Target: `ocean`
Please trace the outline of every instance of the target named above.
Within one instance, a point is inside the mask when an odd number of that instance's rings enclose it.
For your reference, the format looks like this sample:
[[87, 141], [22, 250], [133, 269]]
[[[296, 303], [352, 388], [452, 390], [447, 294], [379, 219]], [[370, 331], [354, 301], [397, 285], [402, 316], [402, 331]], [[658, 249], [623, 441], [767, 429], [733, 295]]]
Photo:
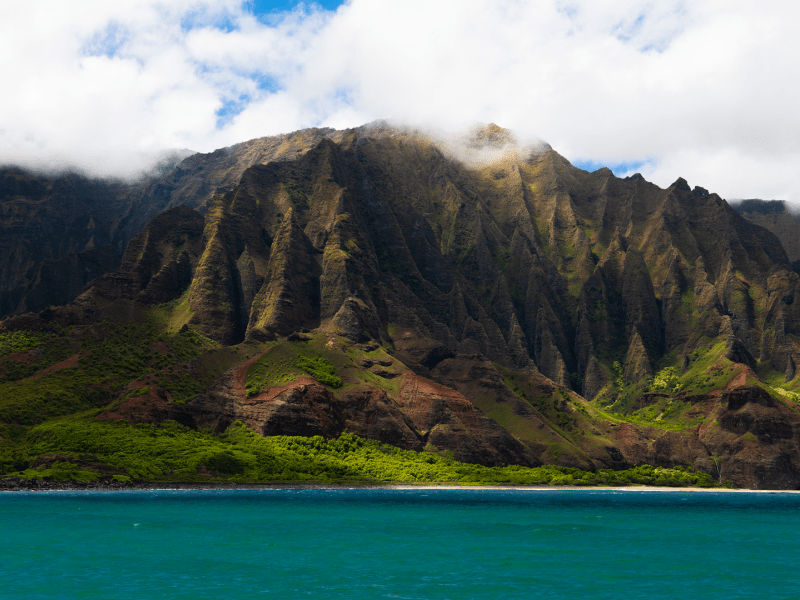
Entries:
[[297, 598], [332, 599], [383, 598], [420, 599], [636, 598], [759, 599], [800, 598], [800, 494], [776, 493], [603, 490], [394, 489], [289, 489], [279, 490], [71, 492], [0, 493], [0, 597], [17, 599], [52, 598], [194, 599]]

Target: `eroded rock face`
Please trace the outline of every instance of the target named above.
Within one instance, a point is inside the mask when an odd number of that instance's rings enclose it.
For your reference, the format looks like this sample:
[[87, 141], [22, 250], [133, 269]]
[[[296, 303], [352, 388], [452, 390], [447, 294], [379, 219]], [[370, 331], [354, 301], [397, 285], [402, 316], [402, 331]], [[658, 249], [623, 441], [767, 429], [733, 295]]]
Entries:
[[[258, 337], [274, 333], [286, 335], [303, 327], [316, 327], [319, 323], [319, 266], [313, 255], [314, 248], [298, 224], [293, 211], [289, 208], [271, 246], [269, 261], [263, 285], [254, 299], [250, 312], [247, 336]], [[252, 259], [254, 278], [259, 279]]]
[[121, 184], [89, 179], [73, 174], [57, 176], [40, 176], [15, 168], [1, 168], [0, 173], [0, 280], [0, 317], [15, 313], [38, 312], [52, 305], [66, 304], [77, 296], [85, 285], [101, 275], [118, 268], [123, 248], [115, 245], [114, 226], [124, 208], [118, 197]]
[[[100, 276], [67, 308], [19, 318], [16, 327], [37, 319], [62, 327], [112, 314], [135, 316], [137, 307], [180, 301], [180, 322], [224, 345], [277, 338], [307, 328], [359, 343], [374, 342], [393, 349], [395, 358], [415, 372], [405, 374], [400, 393], [390, 397], [374, 388], [333, 392], [309, 380], [247, 400], [234, 375], [224, 377], [184, 409], [174, 408], [176, 418], [220, 429], [237, 418], [263, 434], [334, 435], [346, 430], [408, 448], [437, 447], [465, 460], [487, 464], [552, 462], [584, 468], [652, 463], [667, 466], [688, 462], [713, 473], [716, 457], [724, 476], [741, 486], [792, 486], [800, 459], [794, 411], [765, 392], [737, 384], [720, 396], [688, 399], [707, 420], [701, 428], [680, 433], [628, 424], [593, 423], [581, 440], [563, 433], [575, 421], [569, 389], [591, 400], [615, 377], [612, 364], [619, 360], [627, 381], [644, 381], [665, 357], [687, 357], [697, 347], [724, 341], [727, 360], [782, 372], [791, 382], [800, 345], [800, 281], [776, 235], [742, 218], [722, 199], [680, 179], [664, 190], [637, 176], [619, 180], [606, 168], [587, 174], [546, 146], [530, 153], [518, 149], [491, 165], [454, 161], [436, 142], [418, 133], [379, 125], [344, 131], [314, 130], [248, 142], [227, 151], [191, 157], [140, 191], [122, 191], [124, 215], [118, 222], [77, 211], [68, 242], [60, 237], [34, 261], [21, 259], [35, 242], [0, 242], [0, 267], [3, 271], [2, 311], [32, 308], [55, 297], [46, 288], [63, 266], [64, 298], [95, 274], [109, 268], [120, 240], [131, 239], [117, 271]], [[55, 194], [76, 201], [75, 189], [107, 189], [67, 179], [58, 184], [4, 171], [0, 199], [15, 213], [5, 225], [17, 233], [35, 221], [31, 215]], [[534, 401], [512, 392], [498, 369], [528, 374], [528, 384], [559, 413], [544, 417]], [[514, 141], [506, 132], [491, 126], [475, 139]], [[383, 379], [399, 373], [374, 364], [363, 367]]]
[[797, 489], [800, 484], [798, 453], [800, 446], [800, 414], [756, 385], [742, 385], [731, 389], [720, 396], [699, 396], [686, 399], [697, 404], [698, 410], [709, 417], [710, 423], [688, 431], [664, 431], [656, 428], [624, 423], [616, 427], [615, 438], [627, 464], [650, 464], [667, 467], [690, 464], [714, 476], [730, 482], [736, 487], [754, 489]]
[[800, 484], [800, 471], [797, 459], [797, 451], [800, 440], [800, 419], [796, 412], [758, 386], [749, 385], [737, 388], [723, 395], [721, 402], [727, 402], [727, 409], [717, 419], [719, 431], [709, 428], [707, 445], [715, 452], [719, 452], [723, 459], [722, 472], [723, 476], [742, 483], [742, 487], [751, 487], [757, 489], [797, 489]]
[[[468, 398], [484, 415], [504, 421], [510, 431], [527, 449], [537, 462], [544, 464], [555, 463], [564, 466], [593, 469], [595, 464], [594, 459], [605, 466], [603, 452], [593, 453], [594, 448], [576, 446], [572, 441], [565, 439], [537, 409], [514, 393], [506, 385], [502, 376], [492, 363], [476, 357], [455, 357], [441, 362], [431, 371], [431, 375], [440, 383], [458, 391], [464, 398]], [[531, 374], [529, 382], [534, 397], [547, 398], [552, 405], [552, 398], [557, 395], [557, 388], [552, 381], [544, 377]], [[555, 456], [549, 451], [555, 444], [569, 449]], [[501, 418], [511, 412], [515, 426], [507, 422], [513, 420]], [[559, 395], [560, 403], [565, 401]]]
[[436, 346], [456, 355], [480, 355], [510, 368], [536, 367], [545, 376], [591, 398], [606, 383], [610, 356], [624, 357], [625, 377], [637, 381], [653, 375], [653, 367], [667, 352], [685, 356], [706, 339], [724, 337], [734, 362], [768, 361], [781, 372], [800, 349], [800, 303], [791, 302], [800, 281], [775, 235], [747, 221], [713, 193], [696, 194], [682, 178], [663, 190], [637, 177], [617, 179], [606, 168], [590, 174], [575, 168], [548, 146], [531, 153], [516, 151], [489, 169], [453, 160], [432, 140], [412, 131], [376, 125], [347, 131], [313, 130], [245, 143], [226, 153], [189, 157], [162, 178], [168, 206], [183, 203], [204, 208], [201, 237], [185, 235], [178, 253], [168, 248], [162, 226], [179, 220], [196, 233], [199, 217], [167, 210], [134, 239], [113, 284], [124, 292], [138, 286], [139, 302], [158, 303], [188, 289], [189, 324], [209, 337], [228, 344], [322, 326], [356, 340], [390, 341], [389, 325], [412, 334], [416, 341], [403, 359], [430, 370], [425, 353]]
[[796, 213], [792, 211], [785, 201], [779, 200], [766, 200], [752, 199], [733, 203], [732, 207], [747, 220], [763, 227], [776, 235], [787, 253], [789, 260], [795, 263], [800, 259], [800, 240], [797, 236], [797, 231], [800, 226], [800, 219]]
[[41, 310], [49, 306], [66, 304], [78, 296], [85, 285], [101, 275], [115, 271], [128, 244], [151, 220], [164, 211], [180, 206], [197, 209], [204, 213], [217, 194], [224, 194], [240, 184], [244, 171], [255, 165], [294, 159], [307, 152], [323, 139], [341, 140], [343, 131], [313, 128], [288, 134], [251, 140], [206, 154], [177, 151], [167, 157], [142, 178], [132, 182], [92, 179], [72, 173], [52, 176], [36, 174], [14, 167], [0, 169], [0, 206], [5, 217], [0, 220], [4, 235], [0, 239], [0, 273], [5, 284], [0, 292], [0, 316]]
[[466, 462], [489, 465], [520, 464], [530, 466], [541, 464], [530, 450], [494, 421], [488, 418], [465, 397], [458, 392], [407, 371], [404, 377], [398, 402], [400, 408], [411, 420], [426, 442], [437, 449], [452, 451], [457, 459]]
[[100, 302], [121, 299], [137, 301], [143, 304], [160, 304], [177, 298], [191, 284], [196, 264], [202, 250], [203, 217], [196, 211], [182, 206], [163, 213], [151, 221], [131, 242], [122, 258], [120, 271], [100, 276], [86, 292], [82, 302]]
[[[171, 413], [149, 412], [155, 421], [170, 418], [199, 427], [207, 427], [221, 432], [237, 419], [261, 435], [290, 435], [335, 437], [345, 431], [406, 449], [420, 451], [426, 448], [442, 452], [450, 452], [458, 460], [492, 466], [514, 464], [533, 466], [541, 464], [529, 449], [493, 420], [488, 418], [460, 393], [407, 371], [403, 378], [400, 394], [396, 400], [389, 398], [385, 392], [369, 387], [335, 393], [313, 380], [304, 377], [282, 387], [275, 387], [250, 398], [245, 397], [244, 379], [249, 363], [225, 373], [209, 390], [183, 406], [171, 405]], [[138, 406], [151, 406], [153, 400], [148, 397], [132, 398], [130, 407], [122, 406], [111, 418], [118, 418], [137, 413]]]

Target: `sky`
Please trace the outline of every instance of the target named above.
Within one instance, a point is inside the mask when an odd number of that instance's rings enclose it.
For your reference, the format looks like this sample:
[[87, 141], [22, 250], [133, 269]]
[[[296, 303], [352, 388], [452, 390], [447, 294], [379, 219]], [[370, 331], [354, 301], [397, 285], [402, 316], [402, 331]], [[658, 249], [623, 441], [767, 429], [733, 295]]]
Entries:
[[40, 0], [36, 2], [4, 2], [0, 8], [0, 163], [47, 169], [74, 168], [99, 176], [135, 176], [154, 157], [172, 148], [208, 152], [246, 140], [311, 127], [351, 128], [377, 119], [453, 133], [490, 121], [514, 131], [521, 140], [543, 139], [575, 165], [591, 170], [607, 165], [620, 177], [637, 172], [664, 188], [680, 177], [727, 198], [785, 199], [800, 205], [800, 35], [800, 3], [770, 0], [360, 0], [316, 2], [241, 0]]

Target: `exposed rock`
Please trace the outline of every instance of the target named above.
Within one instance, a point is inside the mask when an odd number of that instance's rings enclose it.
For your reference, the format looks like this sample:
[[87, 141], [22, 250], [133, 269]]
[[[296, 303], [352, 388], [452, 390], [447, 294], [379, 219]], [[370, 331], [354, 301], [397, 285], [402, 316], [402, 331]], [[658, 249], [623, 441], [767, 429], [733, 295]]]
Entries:
[[29, 284], [29, 288], [22, 298], [18, 306], [18, 312], [38, 311], [49, 306], [65, 304], [78, 296], [85, 286], [104, 274], [116, 270], [120, 264], [120, 256], [110, 243], [99, 248], [92, 248], [80, 252], [67, 254], [56, 260], [46, 259], [41, 262], [36, 273]]
[[439, 450], [451, 450], [457, 460], [487, 465], [521, 464], [532, 465], [539, 464], [528, 449], [495, 422], [485, 416], [465, 397], [451, 388], [445, 387], [407, 371], [404, 377], [398, 404], [419, 431], [425, 432], [425, 441]]
[[397, 377], [401, 375], [399, 372], [388, 371], [384, 369], [371, 369], [370, 371], [374, 374], [385, 379], [392, 379]]
[[749, 402], [767, 407], [775, 407], [776, 405], [770, 394], [760, 387], [750, 385], [736, 388], [728, 392], [724, 393], [722, 397], [723, 401], [727, 400], [727, 410], [734, 411], [746, 406]]
[[800, 259], [800, 239], [798, 239], [797, 232], [800, 222], [798, 215], [790, 210], [785, 201], [777, 200], [764, 200], [752, 199], [731, 204], [733, 208], [749, 221], [765, 228], [777, 236], [786, 251], [789, 260], [793, 262]]
[[172, 300], [180, 296], [192, 282], [194, 264], [202, 251], [203, 218], [197, 211], [183, 207], [178, 207], [163, 213], [148, 223], [144, 230], [132, 239], [122, 258], [119, 272], [107, 274], [99, 277], [85, 293], [88, 298], [112, 300], [123, 298], [137, 301], [146, 304], [157, 304]]
[[361, 343], [373, 339], [380, 339], [380, 326], [377, 316], [366, 303], [355, 297], [348, 297], [327, 326], [328, 329], [353, 341]]
[[719, 462], [723, 478], [733, 482], [735, 486], [756, 489], [796, 489], [800, 484], [800, 471], [793, 456], [800, 433], [800, 423], [794, 411], [772, 397], [758, 385], [744, 385], [723, 394], [720, 403], [720, 411], [716, 419], [718, 426], [714, 425], [702, 429], [700, 438]]
[[306, 335], [297, 332], [293, 332], [287, 336], [287, 341], [295, 342], [296, 341], [310, 341], [312, 338]]
[[270, 257], [263, 286], [256, 296], [250, 314], [247, 336], [254, 337], [254, 331], [269, 332], [285, 335], [303, 326], [316, 327], [319, 323], [319, 267], [309, 251], [310, 244], [295, 218], [294, 211], [289, 208], [271, 246]]
[[12, 166], [0, 168], [0, 281], [0, 317], [10, 314], [44, 310], [47, 306], [64, 304], [75, 298], [85, 285], [101, 275], [116, 269], [128, 238], [121, 239], [119, 245], [115, 241], [114, 229], [125, 210], [125, 201], [121, 197], [124, 185], [118, 182], [94, 180], [72, 173], [56, 175], [37, 175]]
[[708, 448], [695, 436], [680, 432], [668, 431], [658, 437], [653, 443], [653, 457], [652, 461], [654, 465], [671, 468], [676, 466], [693, 465], [708, 473], [713, 473], [713, 467]]
[[[391, 394], [350, 382], [336, 393], [309, 379], [247, 399], [235, 373], [225, 375], [184, 408], [171, 404], [154, 385], [151, 393], [122, 404], [114, 417], [133, 421], [172, 418], [219, 431], [238, 418], [258, 432], [332, 436], [347, 430], [408, 448], [433, 447], [482, 464], [554, 462], [584, 468], [652, 463], [668, 466], [686, 462], [713, 474], [720, 459], [724, 476], [738, 486], [796, 486], [800, 454], [797, 414], [782, 401], [745, 383], [757, 381], [754, 371], [742, 372], [722, 390], [678, 396], [696, 424], [678, 432], [628, 423], [604, 424], [571, 389], [592, 400], [607, 386], [614, 360], [624, 361], [625, 380], [642, 383], [659, 363], [691, 371], [694, 358], [723, 341], [727, 352], [713, 367], [715, 377], [734, 364], [785, 372], [786, 382], [794, 381], [800, 340], [800, 281], [776, 235], [740, 217], [721, 197], [679, 179], [665, 191], [637, 176], [619, 180], [607, 169], [582, 172], [547, 146], [524, 156], [506, 132], [492, 125], [475, 134], [474, 147], [516, 147], [490, 168], [457, 161], [421, 133], [378, 125], [346, 131], [313, 130], [248, 142], [225, 151], [190, 158], [132, 189], [70, 177], [38, 178], [17, 170], [3, 170], [0, 182], [4, 235], [0, 240], [0, 314], [63, 303], [90, 283], [71, 305], [16, 317], [3, 328], [60, 331], [110, 318], [134, 321], [154, 305], [169, 315], [171, 331], [188, 327], [223, 345], [288, 336], [293, 342], [325, 334], [333, 346], [359, 343], [363, 352], [392, 349], [394, 360], [367, 357], [360, 365], [386, 380], [405, 372], [400, 394], [396, 382], [369, 380]], [[639, 411], [667, 399], [642, 393], [624, 406]], [[122, 246], [130, 240], [117, 272], [110, 273]], [[0, 367], [2, 376], [18, 367], [10, 357]]]
[[583, 388], [582, 392], [585, 397], [590, 400], [596, 396], [609, 381], [608, 376], [599, 363], [593, 356], [590, 356], [588, 365], [583, 380]]
[[788, 383], [794, 379], [796, 375], [796, 364], [794, 360], [793, 356], [790, 355], [787, 359], [787, 364], [785, 372], [785, 376], [784, 381]]
[[756, 364], [755, 360], [750, 352], [738, 337], [730, 335], [725, 357], [732, 362], [746, 364], [751, 368], [755, 368]]
[[633, 333], [624, 365], [624, 376], [630, 380], [640, 381], [653, 375], [653, 371], [649, 357], [637, 328]]
[[346, 431], [409, 449], [422, 450], [420, 437], [410, 424], [409, 420], [383, 392], [375, 389], [349, 392], [340, 398], [318, 383], [307, 378], [301, 378], [292, 383], [249, 398], [245, 396], [241, 380], [243, 373], [241, 367], [227, 373], [216, 385], [183, 407], [175, 407], [172, 412], [183, 420], [190, 417], [196, 426], [209, 427], [216, 431], [222, 431], [236, 419], [262, 435], [291, 435], [335, 437]]
[[432, 369], [441, 362], [449, 358], [455, 358], [456, 355], [446, 346], [439, 345], [428, 349], [418, 363], [427, 369]]

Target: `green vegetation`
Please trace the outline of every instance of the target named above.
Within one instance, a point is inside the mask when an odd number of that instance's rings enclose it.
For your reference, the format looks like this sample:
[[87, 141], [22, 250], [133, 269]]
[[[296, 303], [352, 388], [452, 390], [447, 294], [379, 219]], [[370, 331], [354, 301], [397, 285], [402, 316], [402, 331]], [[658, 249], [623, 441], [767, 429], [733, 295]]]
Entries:
[[774, 370], [770, 362], [759, 363], [757, 373], [758, 377], [763, 383], [762, 387], [764, 387], [775, 397], [780, 397], [783, 401], [788, 401], [794, 404], [800, 404], [800, 381], [796, 378], [789, 382], [785, 382], [785, 373]]
[[[671, 430], [682, 431], [703, 423], [706, 419], [701, 415], [704, 395], [715, 389], [723, 389], [740, 371], [742, 367], [735, 367], [732, 362], [724, 358], [725, 344], [719, 343], [712, 346], [701, 346], [687, 356], [687, 367], [684, 373], [676, 364], [677, 358], [672, 354], [665, 356], [661, 363], [662, 367], [653, 377], [637, 382], [625, 381], [621, 365], [615, 361], [612, 366], [614, 379], [601, 395], [592, 402], [595, 407], [613, 415], [616, 419]], [[652, 394], [644, 401], [644, 394]], [[777, 390], [781, 393], [786, 390]]]
[[623, 390], [625, 386], [624, 373], [623, 368], [619, 361], [614, 361], [612, 367], [614, 374], [614, 385], [617, 392], [619, 392]]
[[[91, 480], [99, 478], [99, 472], [87, 470], [86, 463], [102, 464], [106, 473], [115, 473], [118, 479], [130, 478], [160, 481], [229, 481], [252, 482], [290, 481], [354, 483], [443, 482], [462, 484], [553, 485], [626, 485], [635, 484], [712, 487], [714, 483], [710, 476], [682, 468], [666, 469], [643, 466], [625, 471], [600, 470], [593, 473], [570, 468], [549, 466], [533, 468], [515, 466], [491, 467], [463, 463], [427, 452], [417, 453], [366, 440], [345, 432], [337, 439], [326, 440], [319, 436], [309, 438], [279, 436], [263, 438], [237, 422], [219, 436], [191, 430], [174, 422], [166, 422], [160, 426], [141, 424], [132, 426], [123, 421], [99, 421], [86, 414], [81, 418], [65, 418], [37, 426], [26, 437], [26, 455], [0, 455], [0, 472], [38, 478]], [[57, 451], [60, 460], [38, 468], [29, 467], [31, 457], [52, 455]]]
[[295, 364], [301, 369], [323, 384], [334, 388], [339, 388], [343, 385], [341, 378], [335, 376], [335, 367], [331, 362], [322, 357], [309, 357], [300, 355], [296, 360]]
[[672, 393], [678, 391], [680, 387], [679, 378], [679, 371], [674, 367], [666, 367], [655, 375], [650, 386], [650, 391]]
[[361, 366], [364, 359], [393, 361], [390, 356], [376, 346], [375, 350], [367, 351], [348, 342], [338, 345], [324, 334], [310, 334], [307, 341], [276, 343], [260, 346], [269, 349], [248, 368], [246, 379], [246, 389], [248, 397], [252, 397], [269, 388], [283, 386], [302, 376], [309, 376], [334, 390], [343, 388], [345, 379], [351, 384], [365, 383], [391, 393], [396, 393], [400, 384], [400, 378], [386, 379], [378, 376]]
[[[557, 431], [566, 439], [575, 441], [585, 434], [591, 420], [586, 402], [577, 396], [571, 396], [563, 389], [557, 389], [554, 394], [543, 393], [530, 378], [522, 376], [517, 372], [495, 365], [503, 376], [505, 385], [516, 395], [537, 411], [548, 423], [551, 428]], [[506, 428], [519, 439], [536, 443], [541, 441], [537, 433], [530, 427], [530, 423], [521, 421], [520, 417], [506, 402], [487, 401], [479, 398], [473, 401], [482, 411]], [[552, 460], [556, 461], [562, 449], [553, 450], [550, 455]], [[561, 399], [569, 408], [564, 411]]]
[[677, 311], [681, 314], [686, 315], [689, 327], [695, 327], [697, 322], [697, 316], [695, 306], [696, 308], [697, 301], [693, 287], [688, 287], [681, 293], [681, 308]]
[[505, 271], [511, 256], [510, 249], [499, 245], [495, 245], [491, 247], [492, 259], [493, 263], [501, 272]]
[[263, 390], [276, 386], [282, 386], [296, 379], [300, 374], [300, 370], [295, 363], [293, 357], [285, 352], [286, 346], [269, 351], [259, 358], [248, 370], [246, 377], [246, 393], [248, 398], [257, 395]]
[[9, 355], [15, 353], [34, 348], [44, 343], [50, 336], [37, 332], [18, 330], [16, 331], [4, 332], [0, 333], [0, 357], [4, 357]]
[[295, 380], [301, 373], [306, 373], [324, 385], [337, 389], [343, 386], [342, 378], [336, 376], [336, 367], [326, 358], [319, 356], [312, 357], [300, 354], [293, 358], [285, 356], [285, 347], [273, 353], [268, 353], [261, 357], [247, 372], [246, 387], [247, 397], [252, 397], [264, 390], [274, 386], [281, 386]]
[[73, 352], [70, 343], [66, 338], [47, 333], [35, 331], [25, 331], [21, 330], [0, 334], [3, 350], [0, 354], [5, 356], [26, 350], [35, 350], [34, 354], [22, 360], [0, 359], [0, 384], [16, 381], [29, 377], [45, 368], [53, 365], [69, 357]]
[[[460, 463], [447, 452], [410, 452], [345, 434], [338, 439], [283, 437], [263, 438], [237, 423], [221, 435], [191, 430], [171, 421], [158, 426], [96, 419], [98, 415], [128, 399], [153, 393], [154, 386], [169, 392], [174, 402], [183, 404], [205, 389], [214, 377], [255, 353], [261, 354], [246, 372], [247, 396], [307, 374], [336, 391], [347, 385], [367, 384], [396, 394], [402, 378], [385, 379], [360, 366], [365, 360], [393, 362], [390, 356], [378, 347], [366, 349], [319, 334], [308, 341], [247, 344], [222, 349], [186, 327], [179, 332], [169, 331], [170, 315], [176, 307], [159, 306], [138, 319], [136, 326], [106, 322], [44, 338], [31, 334], [15, 336], [15, 348], [26, 344], [42, 358], [26, 366], [26, 377], [0, 384], [0, 441], [0, 475], [18, 474], [27, 477], [90, 481], [108, 474], [119, 480], [190, 481], [299, 481], [368, 484], [402, 482], [439, 482], [463, 484], [620, 485], [645, 483], [659, 485], [712, 485], [708, 477], [680, 469], [668, 471], [646, 467], [624, 472], [598, 471], [593, 473], [553, 466], [534, 469], [513, 466], [492, 468]], [[537, 409], [563, 435], [576, 439], [581, 436], [589, 418], [586, 405], [571, 413], [559, 411], [559, 396], [543, 395], [510, 371], [503, 373], [515, 392]], [[52, 373], [30, 377], [49, 365], [70, 358]], [[502, 422], [515, 420], [514, 414], [492, 414]], [[554, 461], [565, 449], [558, 446], [547, 455]], [[123, 393], [126, 386], [135, 381], [134, 387]], [[562, 398], [575, 405], [567, 393]]]
[[[179, 366], [196, 358], [214, 344], [188, 328], [178, 333], [161, 332], [159, 324], [146, 321], [137, 325], [105, 321], [92, 327], [67, 329], [59, 336], [34, 332], [11, 332], [15, 335], [3, 334], [6, 342], [17, 347], [36, 343], [40, 358], [25, 364], [0, 360], [0, 421], [30, 427], [52, 418], [106, 405], [130, 382], [158, 373], [158, 383], [173, 394], [174, 400], [185, 401], [203, 390], [210, 381], [192, 379]], [[45, 368], [55, 365], [70, 358], [51, 373], [41, 373]]]
[[771, 388], [786, 399], [796, 403], [800, 403], [800, 393], [793, 391], [780, 388]]

